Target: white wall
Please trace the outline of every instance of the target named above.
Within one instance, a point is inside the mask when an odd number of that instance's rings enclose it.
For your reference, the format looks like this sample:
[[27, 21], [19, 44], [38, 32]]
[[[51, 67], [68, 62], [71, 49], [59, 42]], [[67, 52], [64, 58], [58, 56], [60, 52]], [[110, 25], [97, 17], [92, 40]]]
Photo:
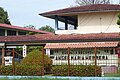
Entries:
[[103, 12], [99, 13], [97, 12], [95, 13], [84, 13], [78, 14], [78, 25], [77, 30], [59, 30], [54, 32], [57, 34], [79, 34], [94, 33], [102, 33], [100, 32], [104, 33], [107, 33], [120, 32], [120, 29], [118, 24], [117, 26], [118, 14], [117, 12]]
[[117, 18], [118, 13], [116, 12], [104, 12], [100, 13], [89, 13], [79, 14], [78, 17], [78, 28], [77, 28], [80, 32], [81, 33], [97, 33], [104, 32], [102, 33], [107, 32], [120, 32], [120, 29], [118, 25], [117, 24], [118, 16]]
[[[93, 58], [94, 55], [95, 57], [94, 50], [86, 49], [79, 49], [77, 50], [73, 50], [71, 54], [70, 55], [70, 63], [74, 65], [81, 65], [79, 64], [86, 65], [94, 65], [95, 62]], [[97, 60], [97, 65], [102, 66], [118, 66], [118, 55], [114, 53], [116, 52], [113, 50], [113, 54], [110, 54], [111, 47], [110, 49], [105, 48], [107, 49], [97, 49], [97, 56], [100, 57], [101, 55], [101, 58], [99, 58]], [[57, 65], [66, 64], [68, 63], [67, 58], [68, 54], [67, 56], [67, 51], [63, 51], [62, 49], [60, 50], [59, 50], [52, 55], [47, 54], [47, 55], [52, 56], [54, 56], [53, 60], [52, 58], [53, 62], [53, 65]], [[59, 58], [65, 57], [66, 55], [66, 60], [60, 60], [62, 59], [59, 60], [58, 58], [61, 57]], [[91, 59], [86, 59], [86, 57], [88, 57], [91, 56]], [[76, 57], [76, 59], [71, 59], [71, 57]], [[78, 59], [78, 56], [82, 57], [80, 58], [82, 59]], [[105, 57], [105, 59], [102, 58], [104, 55]], [[56, 60], [56, 56], [57, 57], [58, 60]], [[84, 60], [81, 58], [84, 57]], [[79, 53], [79, 51], [81, 52], [83, 53]], [[107, 56], [107, 60], [106, 58]]]

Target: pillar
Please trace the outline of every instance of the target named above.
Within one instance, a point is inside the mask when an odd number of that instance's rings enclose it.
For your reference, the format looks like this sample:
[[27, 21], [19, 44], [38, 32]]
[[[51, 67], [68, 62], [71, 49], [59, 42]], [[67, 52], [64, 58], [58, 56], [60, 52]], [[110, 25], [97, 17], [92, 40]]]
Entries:
[[25, 44], [23, 47], [23, 57], [26, 57], [27, 55], [27, 46]]
[[2, 66], [4, 66], [4, 58], [5, 52], [4, 47], [2, 47]]
[[97, 66], [97, 48], [95, 46], [94, 50], [95, 60], [94, 58], [95, 62], [95, 76], [97, 76], [97, 68], [96, 70]]
[[74, 29], [77, 29], [77, 24], [75, 22], [74, 27]]
[[70, 76], [70, 48], [68, 46], [68, 76]]
[[68, 21], [66, 17], [65, 20], [65, 30], [68, 30]]
[[15, 51], [13, 47], [12, 53], [13, 57], [12, 61], [13, 71], [13, 75], [15, 75], [15, 63], [14, 59], [15, 55]]
[[18, 30], [17, 32], [16, 30], [16, 36], [20, 35], [19, 34]]
[[7, 29], [5, 29], [5, 36], [7, 36]]
[[42, 47], [42, 76], [44, 76], [44, 47]]
[[97, 50], [95, 46], [94, 50], [95, 60], [95, 66], [97, 66]]
[[58, 30], [58, 16], [56, 14], [55, 19], [55, 30]]

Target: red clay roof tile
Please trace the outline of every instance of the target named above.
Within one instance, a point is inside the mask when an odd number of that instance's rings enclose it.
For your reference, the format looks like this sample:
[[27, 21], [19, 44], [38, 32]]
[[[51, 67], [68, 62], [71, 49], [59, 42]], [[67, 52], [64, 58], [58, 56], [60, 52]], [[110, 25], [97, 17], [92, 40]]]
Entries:
[[47, 34], [43, 34], [31, 35], [17, 36], [0, 36], [0, 42], [36, 42], [34, 41], [41, 42], [48, 42], [46, 43], [53, 42], [84, 42], [88, 40], [88, 41], [92, 40], [91, 41], [95, 40], [99, 41], [112, 39], [114, 42], [116, 39], [120, 39], [120, 37], [119, 33], [99, 33], [97, 34], [75, 34], [73, 35], [69, 34], [65, 35], [61, 35]]
[[120, 11], [120, 5], [110, 4], [94, 4], [94, 5], [80, 6], [68, 8], [57, 10], [43, 13], [38, 14], [44, 16], [48, 17], [46, 16], [56, 15], [67, 14], [78, 13], [91, 12], [103, 12], [107, 11], [105, 12], [110, 11]]
[[80, 42], [78, 43], [47, 43], [45, 47], [47, 49], [55, 49], [68, 48], [68, 47], [71, 48], [87, 48], [100, 47], [117, 47], [118, 46], [118, 42]]
[[53, 33], [40, 30], [38, 30], [27, 28], [16, 26], [5, 24], [0, 24], [0, 27], [4, 28], [13, 29], [25, 31], [34, 32], [45, 34], [53, 34]]

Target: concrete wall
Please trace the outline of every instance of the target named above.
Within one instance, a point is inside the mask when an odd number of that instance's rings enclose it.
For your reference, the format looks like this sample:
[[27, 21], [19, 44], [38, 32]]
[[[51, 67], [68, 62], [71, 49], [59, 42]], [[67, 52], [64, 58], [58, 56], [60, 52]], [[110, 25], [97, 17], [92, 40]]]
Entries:
[[107, 33], [120, 32], [120, 29], [118, 24], [117, 26], [118, 14], [117, 12], [104, 12], [98, 13], [98, 12], [96, 13], [84, 13], [78, 14], [78, 25], [77, 30], [59, 30], [54, 32], [57, 34], [79, 34], [94, 33]]
[[77, 28], [80, 32], [81, 33], [99, 33], [104, 32], [102, 33], [107, 32], [120, 32], [120, 29], [118, 25], [117, 24], [118, 16], [117, 18], [118, 13], [114, 12], [104, 12], [100, 13], [89, 13], [79, 14], [78, 17], [78, 28]]

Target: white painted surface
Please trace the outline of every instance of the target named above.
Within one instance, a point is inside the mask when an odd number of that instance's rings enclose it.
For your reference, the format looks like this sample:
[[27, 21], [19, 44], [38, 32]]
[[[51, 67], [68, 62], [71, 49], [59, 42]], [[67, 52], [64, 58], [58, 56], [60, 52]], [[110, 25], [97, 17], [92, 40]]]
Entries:
[[50, 56], [50, 49], [46, 49], [46, 55]]
[[[72, 50], [72, 51], [70, 55], [70, 63], [74, 65], [82, 65], [80, 64], [85, 65], [94, 65], [95, 61], [93, 57], [95, 56], [94, 51], [95, 50], [85, 49], [80, 49], [76, 50]], [[113, 54], [110, 54], [110, 50], [112, 49], [102, 49], [104, 50], [98, 49], [97, 52], [97, 57], [98, 57], [97, 61], [97, 65], [102, 66], [118, 66], [118, 55], [116, 54], [115, 53], [113, 49]], [[54, 51], [54, 57], [52, 60], [53, 60], [53, 65], [57, 65], [66, 64], [69, 62], [67, 60], [68, 56], [67, 58], [68, 54], [67, 56], [67, 51], [65, 51], [61, 49], [62, 50]], [[53, 55], [49, 55], [52, 56], [53, 56]], [[103, 58], [104, 55], [104, 60]]]
[[8, 46], [5, 48], [16, 48], [16, 46]]
[[7, 36], [7, 29], [5, 29], [5, 36]]
[[27, 46], [25, 44], [23, 47], [23, 57], [26, 57], [27, 55]]
[[107, 32], [120, 32], [120, 29], [118, 25], [117, 26], [118, 15], [117, 17], [118, 13], [114, 12], [103, 12], [101, 13], [93, 13], [79, 14], [78, 17], [78, 29], [80, 32], [81, 33], [99, 33], [104, 32], [102, 33]]
[[77, 30], [59, 30], [54, 32], [57, 34], [79, 34], [94, 33], [107, 33], [120, 32], [120, 29], [118, 24], [117, 26], [118, 14], [117, 12], [100, 12], [102, 13], [98, 12], [100, 13], [96, 12], [98, 13], [86, 13], [78, 14], [78, 25]]
[[11, 56], [6, 56], [8, 57], [4, 57], [5, 61], [5, 66], [12, 65], [12, 61], [13, 57]]

